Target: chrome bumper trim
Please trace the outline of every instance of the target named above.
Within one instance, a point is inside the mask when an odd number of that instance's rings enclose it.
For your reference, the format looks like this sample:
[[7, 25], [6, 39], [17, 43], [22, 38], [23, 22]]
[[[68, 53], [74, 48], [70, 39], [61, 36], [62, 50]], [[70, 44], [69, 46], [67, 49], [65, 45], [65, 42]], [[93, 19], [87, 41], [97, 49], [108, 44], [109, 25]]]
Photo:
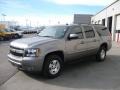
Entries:
[[22, 64], [18, 62], [16, 62], [10, 59], [8, 59], [9, 61], [13, 63], [21, 66]]

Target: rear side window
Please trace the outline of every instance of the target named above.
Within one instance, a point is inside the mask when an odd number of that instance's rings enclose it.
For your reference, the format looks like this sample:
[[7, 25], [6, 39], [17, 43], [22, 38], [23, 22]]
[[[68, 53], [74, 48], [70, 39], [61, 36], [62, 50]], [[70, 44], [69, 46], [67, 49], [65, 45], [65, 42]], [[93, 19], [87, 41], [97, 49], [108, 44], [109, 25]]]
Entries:
[[85, 31], [86, 38], [94, 38], [95, 36], [94, 30], [93, 30], [92, 26], [83, 26], [83, 27]]
[[99, 35], [102, 36], [109, 36], [110, 34], [109, 30], [105, 27], [103, 26], [94, 26], [94, 27]]

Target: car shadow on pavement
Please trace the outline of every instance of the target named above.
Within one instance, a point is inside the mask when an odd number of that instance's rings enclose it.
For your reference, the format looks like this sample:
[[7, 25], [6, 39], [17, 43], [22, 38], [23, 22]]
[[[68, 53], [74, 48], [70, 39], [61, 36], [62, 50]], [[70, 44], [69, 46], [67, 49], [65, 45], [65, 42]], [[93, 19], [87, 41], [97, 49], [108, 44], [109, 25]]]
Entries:
[[96, 62], [94, 57], [89, 57], [81, 61], [76, 60], [78, 61], [75, 63], [69, 63], [65, 64], [64, 70], [61, 76], [58, 77], [53, 79], [46, 79], [41, 76], [38, 74], [24, 73], [26, 74], [32, 78], [44, 83], [46, 83], [52, 85], [64, 87], [70, 88], [83, 89], [92, 89], [90, 90], [97, 89], [110, 89], [118, 87], [120, 84], [120, 59], [119, 61], [120, 56], [110, 55], [109, 54], [104, 62]]

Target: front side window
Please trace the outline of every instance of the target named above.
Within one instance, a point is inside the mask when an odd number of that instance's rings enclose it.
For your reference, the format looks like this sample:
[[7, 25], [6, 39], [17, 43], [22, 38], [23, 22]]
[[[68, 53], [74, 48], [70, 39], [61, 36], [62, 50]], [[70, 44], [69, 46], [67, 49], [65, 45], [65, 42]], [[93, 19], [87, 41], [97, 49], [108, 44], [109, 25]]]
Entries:
[[7, 29], [3, 30], [6, 32], [9, 32], [9, 30]]
[[84, 30], [85, 30], [85, 34], [86, 38], [94, 38], [95, 36], [94, 30], [93, 30], [92, 26], [83, 26]]
[[84, 38], [82, 30], [79, 26], [77, 27], [73, 27], [70, 34], [77, 34], [79, 36], [78, 39], [83, 39]]

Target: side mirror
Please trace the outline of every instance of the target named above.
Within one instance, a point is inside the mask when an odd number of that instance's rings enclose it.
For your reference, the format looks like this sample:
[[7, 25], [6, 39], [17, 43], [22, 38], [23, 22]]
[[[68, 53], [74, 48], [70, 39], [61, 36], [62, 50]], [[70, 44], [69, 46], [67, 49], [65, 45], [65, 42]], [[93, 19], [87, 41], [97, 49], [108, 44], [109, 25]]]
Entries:
[[79, 36], [76, 34], [70, 34], [69, 37], [69, 39], [78, 39]]

